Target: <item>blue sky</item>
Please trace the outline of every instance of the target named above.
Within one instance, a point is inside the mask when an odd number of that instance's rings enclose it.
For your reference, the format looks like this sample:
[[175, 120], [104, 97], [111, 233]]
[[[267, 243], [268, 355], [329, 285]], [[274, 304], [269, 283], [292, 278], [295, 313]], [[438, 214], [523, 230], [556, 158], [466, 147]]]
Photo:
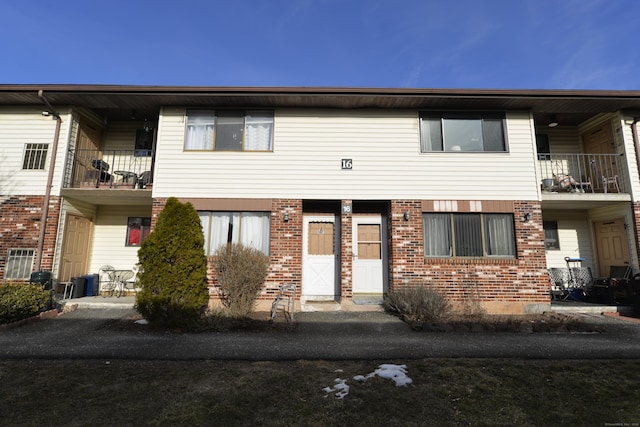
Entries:
[[329, 86], [407, 88], [606, 89], [640, 90], [640, 50], [637, 45], [640, 29], [640, 4], [635, 0], [243, 0], [208, 0], [157, 1], [136, 0], [84, 1], [0, 0], [0, 34], [3, 42], [0, 84], [106, 84], [204, 86]]

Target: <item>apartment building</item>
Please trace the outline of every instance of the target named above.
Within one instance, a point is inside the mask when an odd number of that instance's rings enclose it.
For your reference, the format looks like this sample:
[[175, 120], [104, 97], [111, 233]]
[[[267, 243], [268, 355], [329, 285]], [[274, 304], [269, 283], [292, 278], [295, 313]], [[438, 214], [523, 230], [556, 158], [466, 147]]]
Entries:
[[[0, 85], [0, 280], [27, 280], [32, 271], [47, 270], [60, 282], [93, 272], [106, 264], [125, 270], [137, 263], [137, 251], [169, 196], [193, 203], [201, 218], [207, 256], [227, 242], [240, 242], [257, 248], [270, 256], [271, 268], [260, 299], [271, 300], [282, 283], [297, 284], [303, 309], [313, 310], [316, 304], [349, 310], [376, 303], [387, 290], [426, 283], [438, 287], [457, 303], [477, 302], [492, 313], [536, 312], [550, 308], [549, 268], [565, 268], [565, 257], [577, 259], [596, 276], [606, 276], [612, 265], [629, 265], [637, 273], [640, 208], [637, 199], [640, 190], [637, 123], [640, 112], [640, 91], [599, 91], [208, 87], [168, 87], [77, 85]], [[215, 299], [215, 272], [210, 268], [210, 285]]]

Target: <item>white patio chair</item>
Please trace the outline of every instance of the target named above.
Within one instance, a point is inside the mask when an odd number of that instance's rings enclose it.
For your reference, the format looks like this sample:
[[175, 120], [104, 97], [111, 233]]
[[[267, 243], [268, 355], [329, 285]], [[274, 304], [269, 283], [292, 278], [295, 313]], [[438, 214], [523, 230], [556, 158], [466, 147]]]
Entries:
[[99, 268], [98, 272], [99, 276], [99, 290], [98, 294], [103, 294], [103, 298], [108, 295], [112, 296], [116, 290], [116, 286], [117, 284], [114, 280], [112, 272], [116, 269], [110, 265], [104, 265]]

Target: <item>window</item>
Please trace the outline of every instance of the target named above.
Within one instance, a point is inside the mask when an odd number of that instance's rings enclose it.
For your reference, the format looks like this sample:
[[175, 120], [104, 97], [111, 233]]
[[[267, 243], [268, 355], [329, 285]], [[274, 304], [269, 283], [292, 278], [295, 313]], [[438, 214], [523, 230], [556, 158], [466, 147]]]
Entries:
[[504, 125], [504, 113], [422, 113], [420, 117], [421, 139], [421, 152], [454, 152], [458, 151], [467, 152], [506, 152]]
[[153, 145], [153, 129], [149, 128], [145, 128], [136, 130], [136, 134], [135, 147], [134, 155], [138, 157], [146, 157], [151, 156]]
[[151, 230], [151, 217], [129, 217], [128, 221], [126, 242], [126, 246], [140, 246], [149, 234]]
[[25, 280], [30, 278], [35, 250], [31, 249], [10, 249], [6, 263], [4, 279], [21, 280]]
[[187, 126], [184, 150], [246, 151], [272, 151], [273, 120], [274, 116], [272, 111], [220, 111], [188, 110], [187, 115]]
[[515, 239], [513, 221], [513, 214], [472, 214], [428, 213], [423, 215], [424, 241], [425, 257], [515, 257]]
[[47, 154], [49, 144], [31, 143], [27, 143], [25, 146], [25, 150], [22, 169], [29, 170], [44, 170]]
[[268, 255], [269, 254], [270, 220], [270, 213], [266, 212], [209, 212], [201, 211], [199, 214], [202, 225], [205, 238], [205, 252], [208, 256], [213, 255], [220, 246], [229, 243], [238, 243], [255, 248]]
[[558, 225], [557, 221], [543, 221], [543, 226], [545, 238], [545, 248], [548, 250], [560, 250], [558, 230]]
[[538, 160], [550, 160], [550, 156], [549, 135], [547, 134], [536, 134], [536, 144], [538, 156]]

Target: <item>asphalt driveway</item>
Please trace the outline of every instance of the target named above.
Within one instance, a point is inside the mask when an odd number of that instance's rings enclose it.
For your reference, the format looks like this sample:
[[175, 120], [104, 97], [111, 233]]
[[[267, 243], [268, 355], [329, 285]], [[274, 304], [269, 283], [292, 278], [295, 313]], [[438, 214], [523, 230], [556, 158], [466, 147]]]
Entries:
[[415, 332], [397, 318], [381, 312], [348, 312], [304, 313], [295, 314], [298, 325], [295, 331], [247, 332], [176, 333], [154, 331], [144, 327], [125, 329], [108, 327], [115, 322], [128, 321], [135, 313], [132, 309], [86, 308], [63, 314], [53, 319], [39, 321], [0, 332], [0, 359], [88, 359], [207, 360], [283, 360], [316, 359], [338, 360], [355, 359], [473, 358], [596, 359], [640, 359], [640, 324], [601, 316], [593, 316], [588, 320], [604, 325], [605, 333], [441, 332]]

